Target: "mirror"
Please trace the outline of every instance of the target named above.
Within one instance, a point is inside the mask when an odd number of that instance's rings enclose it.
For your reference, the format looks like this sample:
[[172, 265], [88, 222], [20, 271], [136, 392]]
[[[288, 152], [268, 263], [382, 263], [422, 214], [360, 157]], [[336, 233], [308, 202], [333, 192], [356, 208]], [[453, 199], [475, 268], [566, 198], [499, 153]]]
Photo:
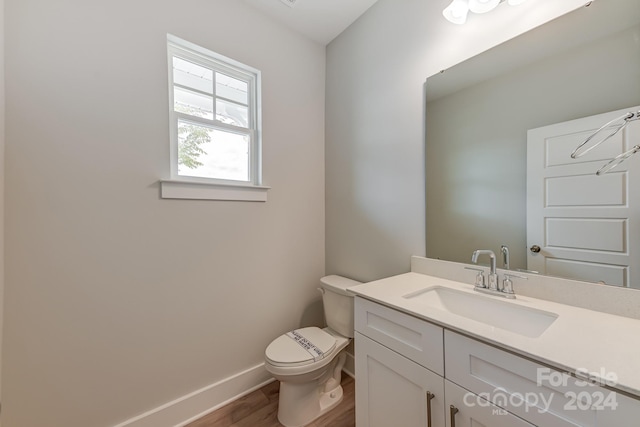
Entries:
[[[640, 10], [636, 0], [609, 0], [595, 2], [552, 21], [427, 79], [426, 90], [426, 257], [470, 264], [472, 252], [477, 249], [492, 249], [502, 267], [500, 249], [504, 244], [509, 248], [512, 270], [527, 269], [526, 207], [527, 203], [527, 130], [640, 105]], [[640, 288], [640, 273], [637, 277], [631, 275], [630, 287]], [[634, 195], [640, 199], [640, 188], [630, 188]], [[593, 162], [595, 172], [602, 164]], [[640, 243], [631, 240], [628, 245]]]

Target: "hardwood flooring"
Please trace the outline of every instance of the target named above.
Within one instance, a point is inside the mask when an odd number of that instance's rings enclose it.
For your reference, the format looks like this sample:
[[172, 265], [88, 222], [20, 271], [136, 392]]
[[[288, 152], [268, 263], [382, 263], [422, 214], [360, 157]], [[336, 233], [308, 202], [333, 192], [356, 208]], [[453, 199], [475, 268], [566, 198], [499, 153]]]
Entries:
[[[277, 418], [277, 412], [279, 392], [279, 382], [275, 381], [187, 425], [186, 427], [282, 427]], [[308, 427], [355, 427], [355, 383], [353, 378], [343, 373], [341, 382], [344, 392], [343, 400], [338, 406], [313, 422]]]

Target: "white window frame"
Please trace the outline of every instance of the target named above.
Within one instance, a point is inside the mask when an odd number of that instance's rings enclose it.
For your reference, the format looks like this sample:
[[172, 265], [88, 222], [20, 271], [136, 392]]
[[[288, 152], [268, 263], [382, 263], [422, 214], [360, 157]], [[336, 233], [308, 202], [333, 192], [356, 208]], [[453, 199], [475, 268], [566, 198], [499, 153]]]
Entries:
[[[262, 185], [261, 120], [261, 74], [258, 70], [167, 33], [168, 81], [170, 147], [170, 179], [161, 181], [161, 198], [227, 200], [258, 201], [266, 201], [266, 191], [270, 188]], [[219, 72], [246, 82], [248, 86], [248, 128], [242, 128], [215, 119], [215, 84], [214, 88], [214, 112], [213, 119], [198, 117], [175, 111], [174, 102], [173, 56], [181, 58], [210, 69], [214, 72]], [[185, 176], [178, 174], [178, 120], [186, 121], [212, 129], [249, 136], [249, 181], [243, 181]]]

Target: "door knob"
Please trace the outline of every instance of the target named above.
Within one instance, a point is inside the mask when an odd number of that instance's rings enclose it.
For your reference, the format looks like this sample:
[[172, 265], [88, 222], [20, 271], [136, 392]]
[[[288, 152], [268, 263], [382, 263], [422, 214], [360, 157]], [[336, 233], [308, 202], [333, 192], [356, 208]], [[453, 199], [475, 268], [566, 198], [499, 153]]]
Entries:
[[541, 251], [541, 247], [537, 245], [533, 245], [530, 249], [531, 252], [534, 253], [539, 253]]

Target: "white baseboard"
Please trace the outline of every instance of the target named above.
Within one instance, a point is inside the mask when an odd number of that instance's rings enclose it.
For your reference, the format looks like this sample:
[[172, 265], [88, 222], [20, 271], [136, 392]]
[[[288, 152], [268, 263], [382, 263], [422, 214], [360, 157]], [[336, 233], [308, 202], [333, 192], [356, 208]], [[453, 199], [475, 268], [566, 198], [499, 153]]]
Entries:
[[[114, 427], [182, 427], [214, 411], [227, 404], [260, 388], [274, 380], [261, 363], [244, 371], [181, 397], [117, 425]], [[355, 378], [355, 365], [354, 354], [346, 353], [347, 357], [343, 369], [345, 373]]]
[[195, 420], [269, 383], [274, 380], [261, 363], [242, 372], [193, 392], [145, 413], [119, 424], [114, 427], [182, 427]]

